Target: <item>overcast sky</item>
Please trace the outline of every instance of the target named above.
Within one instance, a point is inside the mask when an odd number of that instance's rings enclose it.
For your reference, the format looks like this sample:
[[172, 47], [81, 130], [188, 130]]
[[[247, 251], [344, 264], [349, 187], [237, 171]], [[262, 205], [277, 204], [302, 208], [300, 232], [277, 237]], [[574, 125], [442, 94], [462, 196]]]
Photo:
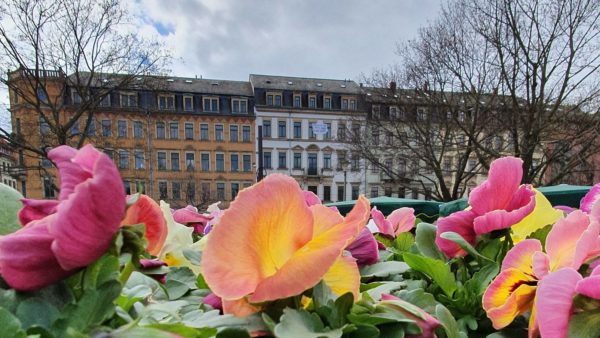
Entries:
[[384, 67], [398, 61], [395, 53], [396, 43], [414, 37], [419, 27], [434, 19], [438, 12], [441, 0], [283, 0], [279, 1], [219, 0], [131, 0], [132, 12], [141, 14], [141, 31], [146, 36], [155, 35], [168, 46], [176, 58], [172, 64], [173, 75], [238, 80], [247, 80], [249, 73], [345, 79], [357, 79], [361, 73], [369, 73], [374, 67]]
[[[131, 28], [138, 30], [140, 35], [162, 41], [175, 57], [171, 67], [172, 74], [177, 76], [213, 78], [231, 80], [247, 80], [249, 73], [293, 76], [358, 80], [361, 73], [369, 74], [374, 68], [381, 68], [398, 62], [395, 52], [397, 42], [414, 38], [419, 28], [436, 17], [442, 0], [224, 0], [124, 0], [127, 7], [136, 18]], [[6, 110], [8, 103], [8, 95], [5, 88], [0, 88], [0, 122], [4, 125], [10, 120]]]

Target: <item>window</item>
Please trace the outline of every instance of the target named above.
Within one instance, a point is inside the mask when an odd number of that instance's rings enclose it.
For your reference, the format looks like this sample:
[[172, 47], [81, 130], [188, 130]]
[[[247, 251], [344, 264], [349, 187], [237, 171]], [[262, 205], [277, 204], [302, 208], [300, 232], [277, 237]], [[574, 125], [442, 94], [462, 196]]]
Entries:
[[331, 201], [331, 186], [324, 186], [323, 189], [323, 200], [326, 201]]
[[359, 159], [358, 155], [354, 154], [353, 154], [351, 158], [351, 170], [354, 171], [358, 171], [359, 169]]
[[310, 139], [312, 139], [316, 138], [316, 136], [314, 132], [313, 125], [314, 123], [309, 122], [309, 135], [308, 135]]
[[301, 107], [301, 96], [299, 95], [294, 95], [294, 101], [293, 106], [299, 108], [297, 107]]
[[406, 164], [406, 160], [404, 159], [398, 159], [398, 171], [400, 175], [404, 176], [406, 173], [407, 166]]
[[123, 107], [137, 107], [137, 94], [135, 93], [121, 93], [120, 96], [120, 106]]
[[201, 169], [206, 172], [210, 171], [210, 155], [207, 153], [202, 153], [201, 156]]
[[[44, 157], [42, 157], [41, 162], [42, 167], [47, 168], [48, 168], [52, 167], [52, 163], [48, 158]], [[112, 160], [112, 157], [111, 158]]]
[[294, 138], [299, 139], [302, 137], [301, 130], [302, 123], [300, 121], [296, 121], [294, 122], [293, 123], [293, 128]]
[[348, 101], [349, 103], [348, 99], [342, 99], [342, 108], [340, 109], [347, 110], [348, 110]]
[[194, 110], [193, 101], [193, 96], [183, 96], [184, 111], [192, 111]]
[[180, 169], [180, 165], [179, 160], [180, 160], [178, 152], [171, 152], [170, 156], [171, 164], [171, 170], [175, 171], [179, 171]]
[[82, 100], [82, 98], [79, 94], [75, 89], [72, 89], [71, 93], [72, 95], [72, 103], [76, 105], [81, 104]]
[[326, 133], [324, 135], [324, 139], [326, 140], [330, 140], [331, 138], [331, 123], [325, 123], [325, 124], [327, 128]]
[[185, 154], [186, 168], [187, 171], [194, 171], [195, 167], [195, 154], [189, 152]]
[[231, 154], [230, 157], [230, 161], [231, 171], [234, 172], [238, 172], [239, 170], [239, 155], [237, 154]]
[[309, 108], [316, 108], [316, 96], [311, 96], [313, 95], [309, 96]]
[[246, 172], [250, 172], [251, 170], [251, 155], [248, 154], [244, 154], [243, 157], [243, 171]]
[[179, 137], [179, 123], [177, 122], [171, 122], [170, 124], [169, 122], [170, 132], [170, 139], [178, 139]]
[[353, 185], [351, 189], [351, 193], [352, 193], [351, 199], [354, 200], [358, 199], [359, 193], [359, 186], [357, 185]]
[[393, 143], [393, 133], [392, 131], [388, 131], [386, 134], [386, 145], [391, 146]]
[[331, 98], [329, 97], [324, 97], [323, 102], [323, 108], [326, 109], [331, 109]]
[[234, 200], [236, 197], [239, 191], [239, 183], [231, 183], [231, 200]]
[[370, 197], [373, 198], [378, 197], [379, 192], [379, 188], [376, 186], [372, 186], [371, 188]]
[[110, 98], [110, 94], [108, 94], [104, 96], [100, 99], [98, 106], [101, 107], [109, 107], [111, 104]]
[[215, 125], [215, 140], [218, 141], [223, 141], [224, 139], [224, 127], [222, 124], [219, 124]]
[[229, 130], [230, 136], [230, 142], [238, 142], [239, 139], [238, 134], [238, 125], [230, 125], [230, 132]]
[[417, 120], [420, 121], [425, 121], [427, 119], [427, 115], [424, 109], [420, 108], [417, 111]]
[[48, 97], [45, 89], [41, 87], [38, 87], [37, 90], [37, 97], [41, 103], [48, 103]]
[[450, 157], [445, 157], [443, 163], [443, 170], [446, 171], [451, 171], [452, 169], [452, 158]]
[[286, 153], [281, 151], [278, 154], [278, 168], [281, 169], [286, 169], [287, 167], [287, 160]]
[[339, 183], [337, 186], [338, 193], [337, 197], [338, 201], [344, 201], [345, 199], [345, 190], [343, 184], [344, 183]]
[[221, 201], [225, 199], [225, 184], [223, 183], [218, 183], [216, 184], [217, 188], [217, 200]]
[[165, 126], [164, 122], [156, 122], [156, 133], [157, 139], [165, 139]]
[[263, 122], [263, 137], [271, 138], [271, 121], [266, 120], [264, 121]]
[[371, 173], [378, 173], [379, 171], [379, 165], [378, 167], [377, 163], [371, 163]]
[[278, 121], [278, 137], [281, 138], [286, 138], [286, 121]]
[[130, 181], [126, 180], [123, 181], [123, 182], [125, 193], [125, 194], [130, 195], [131, 193], [131, 185]]
[[126, 150], [120, 150], [119, 153], [119, 169], [128, 169], [129, 165], [129, 152]]
[[43, 181], [44, 191], [44, 198], [55, 198], [55, 193], [53, 181], [51, 177], [44, 177]]
[[210, 139], [209, 138], [208, 124], [201, 124], [200, 127], [200, 140], [206, 141]]
[[174, 200], [178, 200], [181, 199], [181, 187], [179, 182], [172, 182], [172, 197]]
[[175, 107], [174, 100], [174, 96], [172, 95], [159, 95], [158, 97], [158, 101], [159, 109], [162, 110], [173, 110]]
[[184, 125], [184, 131], [185, 139], [188, 140], [192, 140], [193, 138], [194, 133], [193, 128], [193, 123], [186, 122]]
[[205, 112], [217, 112], [219, 111], [218, 98], [208, 97], [210, 98], [205, 98], [203, 99], [204, 109]]
[[166, 152], [159, 151], [158, 153], [157, 151], [157, 166], [158, 170], [166, 170], [167, 166], [166, 161]]
[[145, 165], [144, 152], [140, 150], [136, 150], [134, 153], [135, 163], [135, 169], [139, 169], [138, 170], [146, 168], [145, 167]]
[[356, 100], [351, 99], [349, 102], [350, 103], [349, 108], [349, 110], [356, 110]]
[[79, 121], [75, 121], [71, 127], [71, 129], [70, 130], [72, 135], [78, 135], [80, 134], [79, 127]]
[[474, 159], [469, 159], [468, 162], [468, 171], [470, 172], [474, 172], [475, 170], [476, 164], [476, 160]]
[[338, 123], [337, 136], [338, 140], [345, 140], [346, 136], [346, 125], [342, 123], [340, 123], [339, 125]]
[[324, 153], [323, 156], [323, 168], [326, 169], [330, 169], [332, 168], [331, 164], [332, 164], [331, 160], [332, 156], [331, 153]]
[[302, 165], [302, 154], [298, 152], [295, 152], [293, 155], [293, 169], [301, 169]]
[[380, 106], [378, 105], [373, 105], [372, 108], [372, 119], [379, 120], [381, 117], [380, 110], [381, 112]]
[[145, 184], [146, 182], [142, 180], [136, 180], [136, 189], [138, 193], [146, 193], [146, 187], [145, 189], [146, 184]]
[[267, 105], [272, 106], [274, 101], [273, 100], [273, 95], [267, 95]]
[[86, 129], [86, 135], [91, 136], [95, 136], [96, 134], [96, 122], [93, 118], [88, 125]]
[[127, 121], [125, 120], [118, 120], [118, 137], [125, 138], [127, 137]]
[[189, 182], [186, 189], [187, 201], [189, 203], [193, 203], [195, 199], [195, 183], [193, 182]]
[[393, 171], [393, 159], [391, 158], [386, 158], [384, 161], [384, 165], [387, 170], [391, 172]]
[[242, 142], [251, 142], [251, 131], [250, 126], [243, 126], [242, 129]]
[[271, 154], [270, 150], [269, 152], [263, 152], [263, 156], [264, 168], [269, 169], [273, 168], [272, 167]]
[[[103, 152], [112, 160], [114, 160], [114, 154], [113, 150], [109, 149], [103, 149]], [[53, 164], [48, 160], [49, 165], [47, 166], [49, 167]], [[44, 166], [44, 164], [42, 161], [42, 165]]]
[[216, 154], [216, 171], [219, 172], [224, 172], [224, 154], [220, 153], [221, 154]]
[[133, 122], [134, 132], [134, 138], [141, 139], [139, 138], [143, 138], [143, 126], [141, 121], [135, 121]]
[[277, 106], [281, 106], [282, 104], [282, 96], [280, 95], [275, 95], [275, 105]]
[[159, 199], [163, 200], [166, 199], [167, 199], [167, 182], [163, 181], [159, 181], [158, 183], [159, 187]]
[[379, 145], [380, 139], [380, 134], [379, 127], [375, 126], [372, 129], [372, 141], [374, 144], [375, 145]]
[[247, 100], [243, 99], [232, 99], [232, 113], [243, 114], [247, 114], [248, 111], [247, 106]]
[[210, 183], [206, 182], [202, 182], [201, 185], [201, 196], [206, 200], [210, 199]]
[[398, 108], [394, 106], [389, 108], [389, 116], [391, 120], [397, 120], [398, 118]]
[[112, 121], [110, 120], [102, 120], [101, 122], [102, 136], [104, 137], [108, 137], [112, 136]]

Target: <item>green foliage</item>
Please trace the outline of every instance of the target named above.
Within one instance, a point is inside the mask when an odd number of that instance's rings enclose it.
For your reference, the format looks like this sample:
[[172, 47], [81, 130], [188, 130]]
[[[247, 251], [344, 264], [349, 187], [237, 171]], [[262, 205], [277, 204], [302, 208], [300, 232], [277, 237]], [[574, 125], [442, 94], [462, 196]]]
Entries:
[[535, 239], [539, 240], [542, 244], [542, 247], [546, 248], [545, 247], [546, 237], [547, 239], [548, 234], [554, 225], [550, 224], [549, 224], [535, 231], [528, 236], [526, 237], [529, 239]]
[[420, 253], [425, 256], [430, 258], [437, 259], [445, 259], [445, 257], [440, 251], [435, 243], [436, 233], [437, 226], [427, 223], [419, 223], [416, 228], [415, 243]]
[[595, 309], [595, 310], [583, 312], [578, 314], [573, 315], [569, 320], [569, 328], [568, 335], [569, 337], [588, 338], [595, 338], [600, 337], [600, 332], [598, 329], [600, 326], [600, 309]]
[[423, 273], [433, 280], [443, 291], [448, 297], [451, 297], [458, 286], [457, 286], [454, 274], [450, 271], [450, 267], [445, 262], [435, 259], [406, 252], [403, 256], [406, 263], [413, 269]]
[[21, 228], [21, 225], [17, 216], [18, 212], [23, 206], [20, 200], [24, 197], [19, 192], [5, 184], [0, 183], [0, 204], [0, 235], [5, 235], [13, 232]]
[[331, 329], [325, 326], [318, 315], [314, 313], [310, 313], [304, 310], [284, 309], [284, 313], [279, 322], [275, 327], [274, 332], [276, 336], [290, 338], [338, 338], [342, 336], [343, 330], [339, 328], [335, 329]]
[[406, 263], [402, 262], [394, 261], [390, 261], [386, 262], [382, 262], [371, 265], [366, 266], [360, 269], [360, 273], [362, 278], [373, 277], [386, 277], [395, 274], [401, 274], [407, 271], [409, 267]]

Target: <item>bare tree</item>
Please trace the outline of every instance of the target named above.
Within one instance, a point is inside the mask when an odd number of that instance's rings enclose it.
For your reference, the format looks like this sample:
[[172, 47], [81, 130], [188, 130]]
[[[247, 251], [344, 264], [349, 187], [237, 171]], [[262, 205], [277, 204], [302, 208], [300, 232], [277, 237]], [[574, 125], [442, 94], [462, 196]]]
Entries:
[[89, 131], [96, 128], [95, 113], [108, 99], [107, 95], [119, 89], [146, 86], [151, 74], [159, 74], [165, 70], [169, 56], [159, 44], [142, 39], [128, 28], [130, 18], [122, 5], [116, 0], [8, 0], [0, 3], [0, 72], [0, 83], [9, 89], [12, 110], [27, 109], [28, 118], [17, 121], [13, 118], [13, 131], [4, 126], [0, 127], [0, 138], [6, 139], [17, 149], [28, 151], [28, 155], [45, 157], [48, 147], [67, 144], [80, 148], [90, 135]]

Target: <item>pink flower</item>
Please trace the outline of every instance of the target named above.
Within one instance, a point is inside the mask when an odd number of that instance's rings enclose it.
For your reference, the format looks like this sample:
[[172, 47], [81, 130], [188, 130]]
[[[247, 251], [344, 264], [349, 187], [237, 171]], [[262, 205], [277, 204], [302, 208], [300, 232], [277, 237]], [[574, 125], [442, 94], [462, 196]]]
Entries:
[[377, 227], [380, 233], [393, 237], [394, 237], [403, 232], [410, 231], [414, 226], [416, 218], [414, 214], [414, 209], [405, 207], [394, 210], [386, 219], [382, 212], [375, 207], [373, 207], [371, 211], [371, 216]]
[[[573, 310], [573, 298], [576, 294], [576, 288], [582, 280], [581, 275], [573, 268], [568, 267], [559, 270], [548, 275], [539, 282], [535, 300], [536, 316], [536, 320], [541, 337], [551, 337], [560, 338], [568, 336], [569, 320]], [[530, 332], [530, 337], [534, 336]]]
[[310, 191], [303, 191], [304, 198], [306, 203], [309, 207], [313, 205], [321, 204], [321, 201], [319, 197], [314, 193]]
[[[521, 185], [522, 173], [522, 160], [514, 157], [505, 157], [493, 161], [490, 167], [488, 179], [472, 191], [469, 197], [470, 210], [452, 214], [437, 221], [443, 225], [438, 227], [436, 242], [444, 254], [448, 257], [462, 256], [466, 254], [458, 245], [453, 242], [439, 237], [443, 232], [452, 231], [461, 234], [468, 234], [466, 240], [474, 245], [476, 236], [498, 230], [509, 228], [518, 223], [531, 213], [532, 213], [536, 205], [536, 193], [530, 185]], [[468, 224], [467, 219], [472, 219], [472, 225]]]
[[439, 321], [428, 313], [420, 308], [392, 295], [386, 294], [382, 294], [381, 301], [382, 299], [382, 304], [399, 312], [407, 318], [414, 321], [421, 330], [421, 334], [416, 336], [412, 335], [407, 337], [422, 338], [436, 338], [435, 331], [440, 325]]
[[379, 248], [378, 243], [373, 235], [369, 229], [365, 227], [351, 244], [346, 247], [346, 250], [350, 252], [355, 259], [359, 267], [361, 266], [374, 264], [378, 262], [379, 258]]
[[66, 146], [60, 146], [50, 151], [49, 158], [57, 165], [61, 180], [61, 189], [58, 200], [53, 207], [52, 203], [26, 200], [20, 214], [20, 219], [28, 222], [24, 227], [16, 232], [0, 238], [0, 273], [9, 285], [18, 290], [33, 290], [53, 283], [64, 278], [98, 259], [108, 249], [125, 213], [126, 199], [120, 175], [110, 158], [98, 151], [90, 144], [79, 150]]
[[600, 183], [594, 185], [590, 190], [582, 199], [580, 203], [580, 209], [585, 212], [587, 213], [591, 213], [594, 205], [600, 198]]
[[199, 234], [203, 234], [205, 228], [209, 221], [213, 219], [213, 216], [199, 213], [197, 208], [191, 205], [189, 205], [184, 208], [178, 209], [172, 212], [175, 222], [189, 226], [193, 227], [195, 232]]

